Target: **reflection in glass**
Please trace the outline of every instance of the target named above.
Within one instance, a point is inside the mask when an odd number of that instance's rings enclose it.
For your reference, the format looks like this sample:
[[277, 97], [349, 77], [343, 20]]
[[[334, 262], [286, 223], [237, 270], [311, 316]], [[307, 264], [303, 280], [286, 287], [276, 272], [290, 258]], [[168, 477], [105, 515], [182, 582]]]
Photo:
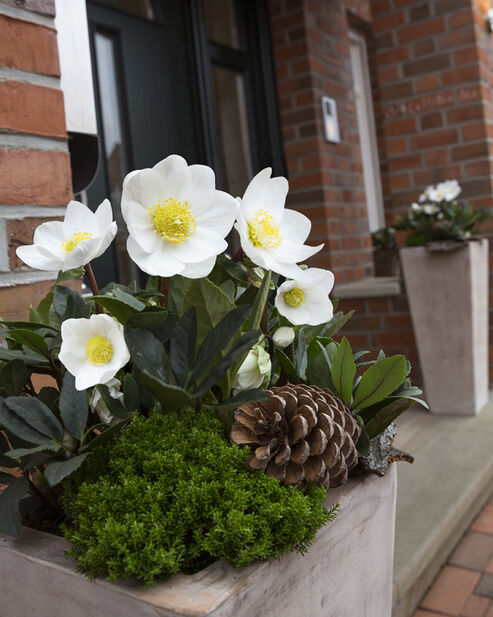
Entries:
[[234, 4], [234, 0], [204, 0], [204, 9], [208, 38], [213, 41], [230, 47], [239, 48], [239, 41]]
[[[218, 140], [221, 160], [222, 178], [222, 189], [235, 197], [242, 196], [252, 176], [251, 151], [248, 127], [246, 101], [243, 76], [235, 71], [212, 65], [212, 73], [217, 119]], [[229, 236], [230, 251], [234, 254], [239, 247], [236, 233]]]
[[134, 264], [129, 260], [126, 248], [127, 231], [120, 208], [122, 184], [128, 168], [125, 154], [119, 93], [118, 88], [116, 59], [115, 38], [110, 34], [98, 32], [95, 35], [95, 50], [100, 101], [102, 128], [104, 142], [106, 169], [110, 200], [113, 208], [114, 216], [118, 226], [118, 230], [115, 240], [115, 247], [119, 280], [123, 283], [127, 283], [136, 278], [137, 271]]
[[223, 175], [222, 189], [237, 197], [242, 195], [252, 175], [250, 142], [249, 137], [243, 76], [234, 71], [213, 65], [212, 70], [217, 117], [218, 135]]

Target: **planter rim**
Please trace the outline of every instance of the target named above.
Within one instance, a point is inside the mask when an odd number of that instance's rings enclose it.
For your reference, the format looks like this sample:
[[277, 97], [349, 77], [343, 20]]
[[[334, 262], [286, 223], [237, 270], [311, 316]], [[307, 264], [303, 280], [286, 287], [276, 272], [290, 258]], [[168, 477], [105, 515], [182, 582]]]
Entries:
[[[274, 563], [274, 559], [254, 563], [249, 566], [236, 570], [222, 558], [193, 575], [178, 574], [169, 579], [158, 583], [147, 589], [143, 589], [136, 583], [119, 581], [114, 583], [102, 578], [96, 578], [91, 584], [116, 591], [150, 606], [161, 615], [185, 615], [191, 617], [204, 617], [211, 614], [241, 589], [247, 586], [255, 574], [256, 581], [264, 570]], [[7, 551], [20, 555], [29, 561], [51, 567], [72, 577], [88, 580], [83, 574], [77, 571], [75, 562], [64, 554], [68, 544], [63, 538], [23, 526], [20, 537], [15, 538], [0, 533], [0, 552]], [[328, 527], [333, 532], [323, 539], [330, 552], [330, 544], [342, 540], [337, 531], [338, 519], [344, 516], [345, 510], [350, 511], [358, 489], [363, 488], [373, 494], [378, 490], [378, 482], [382, 483], [382, 490], [389, 483], [396, 483], [396, 472], [395, 465], [390, 465], [384, 478], [369, 474], [351, 479], [342, 487], [329, 490], [326, 505], [341, 503], [341, 509], [335, 522], [330, 522], [323, 528], [319, 530], [314, 544], [319, 541], [319, 534]], [[287, 553], [281, 557], [280, 562], [289, 559], [308, 559], [309, 552], [305, 555]]]

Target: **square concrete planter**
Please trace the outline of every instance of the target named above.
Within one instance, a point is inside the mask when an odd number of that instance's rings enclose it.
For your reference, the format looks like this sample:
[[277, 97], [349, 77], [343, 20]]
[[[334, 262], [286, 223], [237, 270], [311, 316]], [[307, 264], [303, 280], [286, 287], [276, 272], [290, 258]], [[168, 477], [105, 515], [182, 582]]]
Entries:
[[400, 252], [401, 261], [417, 344], [426, 397], [432, 412], [440, 414], [465, 415], [476, 415], [488, 401], [488, 240], [470, 241], [460, 248], [446, 252], [430, 251], [423, 247], [403, 248]]
[[217, 562], [197, 574], [189, 576], [178, 575], [147, 590], [143, 590], [133, 585], [113, 584], [103, 580], [90, 581], [75, 571], [74, 563], [63, 555], [67, 545], [62, 538], [25, 528], [17, 539], [0, 534], [0, 570], [2, 581], [1, 614], [11, 617], [138, 617], [370, 617], [390, 617], [396, 493], [397, 485], [395, 465], [391, 465], [385, 477], [368, 476], [351, 480], [344, 487], [330, 491], [328, 504], [341, 503], [338, 520], [319, 531], [317, 541], [306, 555], [288, 554], [279, 561], [273, 560], [258, 563], [240, 570], [234, 570], [224, 561]]

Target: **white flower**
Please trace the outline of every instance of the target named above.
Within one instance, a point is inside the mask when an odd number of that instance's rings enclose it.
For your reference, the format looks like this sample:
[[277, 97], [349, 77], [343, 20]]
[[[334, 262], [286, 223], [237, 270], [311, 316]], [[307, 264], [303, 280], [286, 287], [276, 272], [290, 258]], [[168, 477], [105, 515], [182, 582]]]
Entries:
[[281, 349], [288, 347], [293, 341], [295, 337], [295, 333], [294, 329], [288, 326], [282, 326], [275, 331], [272, 337], [275, 346]]
[[426, 214], [431, 216], [437, 214], [440, 210], [440, 208], [435, 204], [428, 204], [424, 205], [423, 209], [425, 213]]
[[423, 207], [419, 204], [415, 202], [412, 204], [411, 205], [411, 210], [417, 213], [421, 212], [423, 209]]
[[232, 385], [237, 391], [248, 390], [261, 387], [265, 381], [269, 380], [272, 366], [269, 354], [265, 351], [261, 345], [255, 345], [248, 353], [235, 376]]
[[422, 203], [429, 199], [429, 192], [435, 189], [434, 188], [432, 185], [429, 185], [425, 190], [419, 197], [419, 203]]
[[461, 192], [461, 188], [457, 180], [450, 180], [437, 184], [436, 187], [429, 187], [427, 190], [427, 197], [432, 201], [438, 203], [445, 201], [449, 202], [454, 200]]
[[124, 180], [121, 207], [130, 234], [127, 243], [127, 249], [133, 261], [148, 274], [169, 277], [178, 274], [190, 278], [199, 278], [207, 276], [215, 265], [216, 256], [228, 248], [225, 238], [232, 228], [238, 208], [235, 200], [228, 194], [215, 189], [215, 176], [211, 168], [201, 165], [188, 165], [181, 156], [171, 155], [150, 169], [137, 170], [129, 174]]
[[288, 181], [283, 177], [271, 178], [271, 168], [266, 168], [254, 177], [247, 188], [242, 199], [238, 198], [240, 209], [235, 227], [239, 234], [242, 248], [246, 255], [257, 265], [287, 277], [304, 277], [296, 263], [304, 261], [319, 251], [324, 246], [311, 247], [304, 244], [311, 230], [311, 222], [307, 217], [296, 211], [285, 208], [285, 201], [288, 190]]
[[[112, 422], [113, 417], [102, 397], [98, 389], [94, 387], [89, 403], [91, 410], [97, 414], [102, 423], [108, 424]], [[114, 399], [119, 400], [123, 398], [124, 394], [120, 391], [121, 383], [119, 379], [113, 378], [104, 384], [108, 387], [110, 396]]]
[[65, 217], [63, 221], [51, 221], [41, 224], [35, 231], [32, 245], [21, 246], [17, 248], [17, 255], [26, 264], [36, 269], [52, 271], [56, 270], [67, 271], [87, 264], [104, 253], [116, 235], [117, 225], [113, 218], [110, 202], [106, 198], [94, 212], [80, 202], [72, 201], [67, 206]]
[[331, 271], [315, 268], [310, 268], [305, 271], [306, 279], [288, 280], [278, 288], [275, 301], [275, 305], [281, 315], [287, 318], [293, 325], [318, 325], [329, 321], [333, 316], [333, 307], [328, 295], [334, 285], [334, 275]]
[[61, 328], [62, 343], [59, 358], [62, 363], [71, 374], [75, 376], [75, 385], [77, 390], [83, 390], [98, 384], [106, 384], [129, 361], [130, 357], [123, 335], [123, 326], [110, 316], [102, 313], [88, 318], [68, 319], [63, 322]]

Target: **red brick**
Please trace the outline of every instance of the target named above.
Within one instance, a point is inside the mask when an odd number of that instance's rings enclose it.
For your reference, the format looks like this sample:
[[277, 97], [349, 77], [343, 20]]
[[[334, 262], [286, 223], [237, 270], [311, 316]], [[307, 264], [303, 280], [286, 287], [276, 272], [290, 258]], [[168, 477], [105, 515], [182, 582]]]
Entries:
[[383, 299], [372, 299], [368, 300], [368, 306], [370, 313], [385, 313], [389, 311], [389, 300], [381, 298]]
[[469, 141], [484, 138], [486, 137], [484, 123], [478, 123], [476, 124], [468, 125], [461, 128], [462, 135], [464, 140]]
[[451, 152], [451, 157], [453, 161], [460, 161], [469, 159], [478, 158], [484, 156], [488, 156], [488, 145], [485, 141], [478, 142], [453, 148]]
[[56, 31], [47, 27], [12, 18], [4, 15], [0, 15], [0, 53], [0, 66], [14, 67], [26, 71], [31, 71], [51, 75], [60, 75], [59, 67]]
[[427, 148], [441, 146], [448, 144], [456, 143], [458, 141], [458, 137], [456, 129], [447, 129], [445, 130], [435, 131], [418, 135], [412, 138], [412, 147], [420, 150]]
[[381, 348], [392, 347], [397, 348], [401, 351], [403, 351], [405, 347], [411, 346], [415, 344], [414, 336], [412, 332], [379, 332], [374, 335], [374, 340], [376, 345]]
[[55, 5], [54, 0], [3, 0], [4, 3], [17, 7], [22, 4], [22, 8], [24, 9], [51, 16], [55, 16]]
[[372, 23], [372, 28], [373, 32], [378, 33], [398, 28], [399, 26], [404, 25], [405, 21], [405, 17], [403, 12], [395, 12], [380, 16], [379, 15], [375, 16]]
[[54, 281], [43, 281], [43, 282], [25, 285], [18, 285], [14, 287], [4, 287], [0, 288], [0, 296], [1, 316], [5, 319], [20, 320], [27, 319], [29, 312], [29, 308], [31, 303], [35, 308], [48, 292]]
[[468, 64], [474, 62], [478, 60], [478, 48], [474, 46], [467, 49], [460, 49], [454, 53], [454, 64], [457, 65]]
[[441, 16], [440, 18], [428, 20], [426, 22], [413, 25], [401, 29], [398, 34], [398, 40], [402, 43], [409, 42], [416, 39], [428, 37], [441, 32], [445, 31], [445, 19]]
[[423, 92], [433, 90], [439, 87], [440, 83], [439, 74], [431, 74], [423, 76], [417, 78], [416, 82], [416, 86], [417, 92]]
[[56, 137], [66, 137], [63, 95], [60, 90], [23, 83], [15, 82], [0, 82], [0, 126], [3, 130], [7, 130]]
[[72, 196], [70, 161], [69, 153], [32, 150], [28, 152], [21, 150], [12, 150], [0, 149], [0, 203], [7, 204], [31, 204], [54, 205], [66, 205]]
[[412, 330], [412, 323], [411, 318], [409, 314], [403, 314], [401, 315], [388, 315], [385, 319], [385, 327], [396, 330]]
[[447, 120], [449, 124], [457, 124], [466, 122], [472, 120], [477, 120], [483, 118], [483, 107], [481, 103], [480, 103], [466, 107], [458, 108], [447, 111]]
[[450, 16], [449, 22], [450, 28], [456, 28], [461, 27], [467, 25], [471, 25], [474, 23], [473, 14], [469, 7], [461, 11]]
[[433, 165], [442, 164], [448, 162], [448, 149], [438, 149], [430, 151], [424, 153], [424, 159], [426, 165]]
[[457, 68], [449, 71], [443, 72], [441, 76], [442, 82], [445, 85], [455, 85], [475, 81], [479, 79], [479, 66], [475, 64], [471, 66]]
[[388, 122], [384, 125], [384, 131], [385, 135], [389, 137], [401, 135], [414, 133], [416, 130], [416, 123], [414, 118], [406, 118], [402, 119], [396, 120]]
[[[437, 71], [442, 71], [445, 69], [450, 67], [451, 63], [450, 53], [443, 53], [427, 57], [425, 57], [420, 59], [407, 62], [403, 64], [403, 74], [408, 77], [413, 77]], [[447, 83], [443, 81], [443, 73], [442, 76], [442, 83]]]
[[463, 569], [450, 566], [446, 566], [442, 571], [429, 592], [421, 603], [422, 608], [433, 610], [439, 612], [444, 612], [453, 615], [458, 615], [464, 607], [480, 578], [480, 574]]
[[23, 245], [32, 243], [33, 234], [35, 229], [41, 224], [49, 220], [60, 220], [60, 218], [51, 219], [45, 218], [34, 218], [30, 217], [19, 220], [7, 220], [7, 239], [10, 268], [13, 270], [18, 270], [25, 265], [17, 256], [15, 252], [17, 247]]

